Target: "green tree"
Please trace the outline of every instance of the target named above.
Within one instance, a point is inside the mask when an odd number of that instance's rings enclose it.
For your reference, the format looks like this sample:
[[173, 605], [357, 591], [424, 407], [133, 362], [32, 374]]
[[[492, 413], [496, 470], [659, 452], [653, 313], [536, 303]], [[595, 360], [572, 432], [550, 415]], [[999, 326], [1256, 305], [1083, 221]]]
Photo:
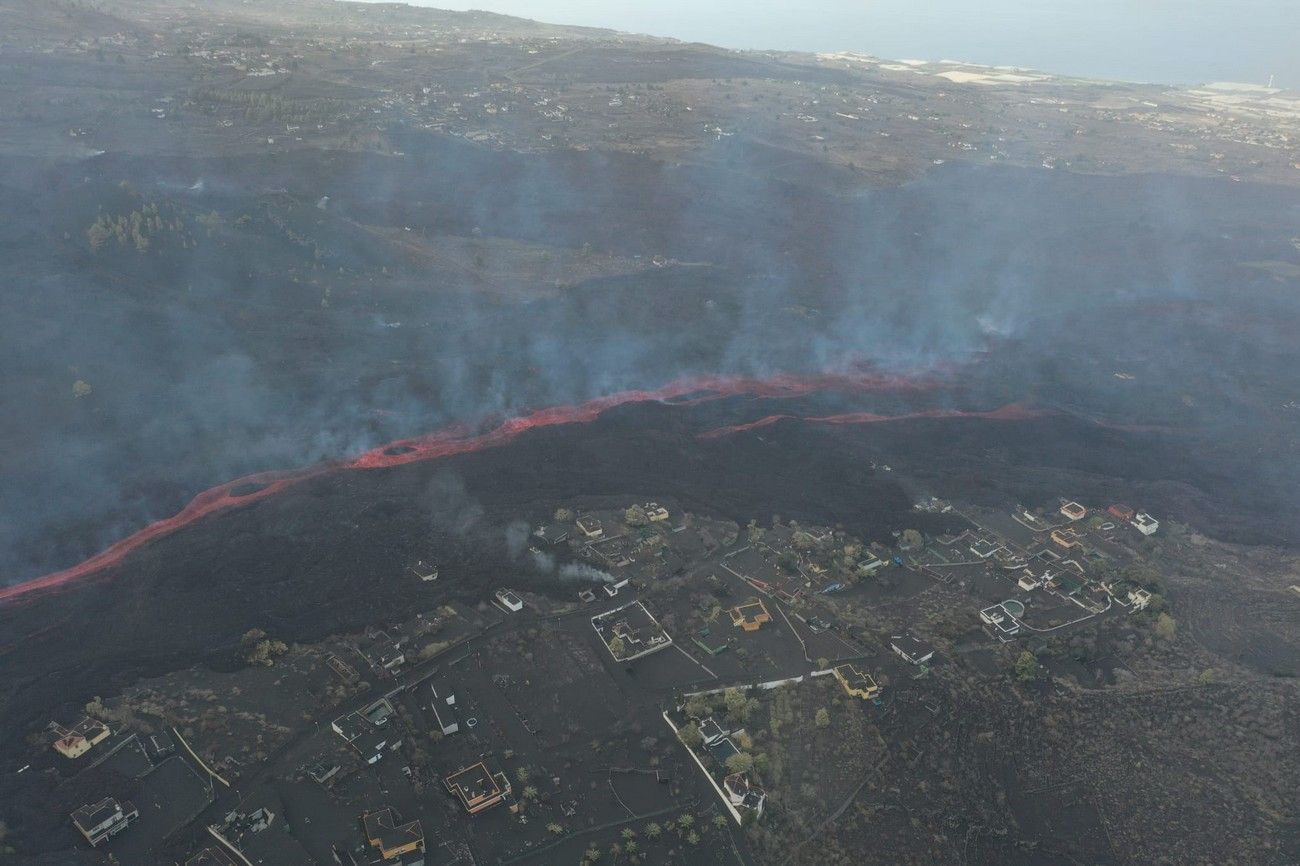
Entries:
[[727, 769], [732, 773], [744, 773], [753, 770], [754, 760], [753, 756], [745, 752], [739, 752], [727, 758], [726, 763]]
[[245, 633], [240, 642], [240, 655], [247, 665], [269, 666], [273, 664], [273, 659], [286, 653], [289, 648], [281, 641], [270, 639], [263, 630], [255, 628]]
[[694, 722], [681, 727], [678, 732], [680, 738], [684, 744], [690, 748], [697, 748], [702, 744], [703, 738], [698, 726]]
[[728, 719], [739, 724], [747, 721], [750, 716], [758, 707], [757, 701], [746, 697], [740, 689], [728, 689], [724, 694], [724, 703], [726, 707]]
[[1023, 651], [1017, 659], [1015, 663], [1015, 672], [1017, 679], [1023, 682], [1031, 681], [1037, 679], [1039, 675], [1039, 665], [1036, 658], [1032, 652], [1027, 651]]
[[905, 529], [901, 535], [901, 547], [904, 549], [914, 549], [920, 547], [923, 542], [923, 537], [920, 532], [914, 529]]
[[1168, 641], [1173, 639], [1176, 635], [1177, 629], [1177, 624], [1173, 617], [1166, 613], [1160, 613], [1156, 618], [1154, 626], [1157, 636], [1162, 640]]
[[623, 655], [626, 649], [624, 641], [615, 635], [608, 643], [609, 648], [612, 654], [617, 658], [621, 658]]
[[815, 716], [815, 723], [817, 727], [822, 728], [828, 727], [830, 723], [829, 712], [825, 707], [817, 709]]

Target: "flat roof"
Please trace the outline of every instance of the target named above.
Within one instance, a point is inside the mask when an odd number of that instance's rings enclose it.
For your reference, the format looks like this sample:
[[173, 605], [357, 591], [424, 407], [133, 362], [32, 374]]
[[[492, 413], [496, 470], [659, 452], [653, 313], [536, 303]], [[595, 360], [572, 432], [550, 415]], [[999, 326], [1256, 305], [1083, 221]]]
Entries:
[[891, 645], [910, 656], [915, 658], [934, 653], [933, 648], [910, 633], [891, 636]]
[[383, 852], [393, 851], [413, 845], [422, 845], [424, 840], [422, 828], [419, 819], [398, 825], [396, 814], [389, 806], [379, 810], [365, 814], [363, 820], [368, 839], [373, 846], [377, 847]]
[[107, 797], [96, 803], [84, 805], [72, 812], [72, 818], [77, 825], [84, 830], [88, 831], [100, 825], [107, 819], [120, 811], [124, 812], [129, 811], [113, 797]]
[[237, 866], [236, 862], [223, 848], [211, 846], [203, 849], [189, 859], [185, 861], [185, 866]]
[[629, 660], [672, 644], [672, 639], [639, 599], [591, 618], [591, 623], [604, 643], [608, 646], [615, 637], [625, 644], [624, 656], [618, 661]]
[[706, 747], [711, 754], [720, 764], [725, 764], [726, 760], [740, 751], [728, 735]]
[[869, 689], [877, 686], [876, 682], [870, 674], [859, 669], [853, 663], [847, 663], [834, 667], [834, 671], [849, 687], [857, 689]]
[[752, 598], [732, 608], [729, 612], [734, 623], [767, 621], [771, 619], [771, 615], [762, 600], [758, 598]]
[[503, 788], [497, 781], [498, 774], [493, 774], [482, 761], [456, 771], [444, 779], [444, 783], [450, 791], [460, 797], [467, 808], [488, 800], [503, 796], [509, 792], [508, 784]]

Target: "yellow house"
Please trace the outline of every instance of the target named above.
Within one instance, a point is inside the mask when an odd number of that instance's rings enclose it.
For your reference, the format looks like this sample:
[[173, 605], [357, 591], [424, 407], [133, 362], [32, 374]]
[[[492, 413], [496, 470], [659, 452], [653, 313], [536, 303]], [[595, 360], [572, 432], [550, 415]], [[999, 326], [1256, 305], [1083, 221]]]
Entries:
[[397, 824], [397, 817], [391, 808], [386, 808], [365, 814], [363, 820], [368, 841], [371, 845], [379, 850], [383, 859], [394, 859], [408, 853], [424, 850], [424, 839], [421, 824], [416, 820], [402, 824]]
[[1059, 529], [1052, 531], [1050, 535], [1052, 541], [1063, 548], [1070, 549], [1079, 547], [1079, 542], [1075, 533], [1071, 530], [1063, 531]]
[[762, 601], [757, 598], [752, 598], [729, 611], [733, 624], [748, 632], [756, 631], [764, 624], [771, 621], [772, 617]]
[[448, 791], [460, 800], [467, 812], [477, 814], [505, 801], [511, 796], [512, 788], [504, 773], [490, 771], [484, 762], [480, 762], [460, 770], [443, 780]]
[[881, 688], [870, 674], [860, 670], [850, 663], [845, 663], [834, 668], [833, 673], [848, 694], [865, 700], [871, 700], [879, 696], [881, 692]]
[[55, 750], [69, 759], [75, 759], [80, 757], [90, 750], [93, 746], [108, 738], [112, 732], [103, 722], [87, 717], [71, 729], [60, 729], [61, 737], [53, 743]]

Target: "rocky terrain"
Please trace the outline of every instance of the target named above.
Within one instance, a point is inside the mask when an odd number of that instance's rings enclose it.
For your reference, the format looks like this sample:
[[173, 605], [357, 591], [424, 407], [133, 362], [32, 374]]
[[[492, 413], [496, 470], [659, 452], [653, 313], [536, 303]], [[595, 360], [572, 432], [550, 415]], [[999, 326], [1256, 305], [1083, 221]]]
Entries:
[[[177, 513], [204, 491], [258, 472], [247, 502], [186, 523], [52, 593], [15, 593], [0, 601], [0, 803], [23, 797], [25, 746], [52, 719], [194, 665], [223, 670], [249, 628], [308, 645], [408, 616], [418, 602], [478, 602], [507, 573], [544, 598], [572, 593], [516, 571], [499, 540], [510, 519], [540, 520], [572, 498], [654, 496], [738, 525], [776, 513], [886, 540], [913, 523], [912, 503], [936, 493], [1002, 511], [1064, 497], [1139, 504], [1179, 530], [1153, 551], [1179, 631], [1168, 641], [1137, 631], [1036, 647], [1056, 664], [1050, 683], [1015, 684], [961, 626], [947, 638], [961, 662], [935, 673], [932, 721], [834, 721], [874, 744], [844, 765], [877, 774], [832, 814], [819, 807], [818, 779], [800, 776], [775, 816], [737, 843], [737, 857], [831, 863], [887, 850], [896, 862], [1290, 863], [1299, 855], [1285, 744], [1294, 741], [1300, 450], [1299, 97], [1227, 84], [1185, 89], [1061, 78], [1044, 72], [774, 51], [748, 52], [494, 16], [321, 0], [173, 3], [156, 0], [0, 1], [0, 403], [0, 588], [60, 572]], [[38, 864], [71, 850], [21, 833], [47, 821], [30, 809], [8, 843]], [[385, 461], [432, 439], [486, 442], [434, 460]], [[393, 576], [433, 554], [453, 578], [424, 589]], [[826, 735], [783, 743], [834, 764], [838, 745]], [[921, 606], [939, 625], [948, 590], [937, 585]], [[794, 702], [761, 711], [801, 719], [817, 707]], [[282, 493], [261, 495], [270, 478], [293, 477]], [[708, 837], [722, 863], [734, 843]]]

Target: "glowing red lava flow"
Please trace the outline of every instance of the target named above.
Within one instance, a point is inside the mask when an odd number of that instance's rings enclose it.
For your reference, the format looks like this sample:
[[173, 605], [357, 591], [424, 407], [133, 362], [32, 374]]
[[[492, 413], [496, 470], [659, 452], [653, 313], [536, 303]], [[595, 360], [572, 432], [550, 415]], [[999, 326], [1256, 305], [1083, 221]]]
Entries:
[[923, 419], [940, 419], [963, 418], [1006, 421], [1025, 421], [1048, 416], [1051, 412], [1029, 408], [1021, 404], [1008, 404], [993, 410], [982, 411], [951, 409], [930, 409], [895, 415], [884, 415], [867, 412], [858, 412], [835, 415], [806, 417], [786, 414], [770, 415], [751, 422], [721, 427], [699, 433], [697, 438], [704, 440], [716, 439], [769, 426], [783, 420], [797, 420], [807, 423], [818, 423], [842, 425], [884, 423]]
[[507, 444], [531, 429], [593, 421], [607, 410], [623, 405], [656, 401], [688, 405], [735, 396], [774, 398], [796, 397], [827, 390], [870, 392], [921, 390], [934, 386], [929, 380], [867, 372], [845, 372], [806, 376], [778, 375], [766, 378], [727, 376], [709, 376], [679, 379], [658, 389], [624, 391], [575, 405], [546, 408], [507, 420], [487, 432], [474, 434], [464, 425], [455, 425], [426, 435], [382, 445], [349, 460], [327, 463], [296, 470], [258, 473], [227, 482], [200, 493], [179, 513], [151, 524], [84, 561], [69, 568], [8, 587], [0, 587], [0, 602], [16, 599], [33, 592], [58, 588], [117, 564], [138, 547], [172, 533], [210, 514], [267, 498], [309, 478], [338, 471], [385, 468], [492, 448]]

